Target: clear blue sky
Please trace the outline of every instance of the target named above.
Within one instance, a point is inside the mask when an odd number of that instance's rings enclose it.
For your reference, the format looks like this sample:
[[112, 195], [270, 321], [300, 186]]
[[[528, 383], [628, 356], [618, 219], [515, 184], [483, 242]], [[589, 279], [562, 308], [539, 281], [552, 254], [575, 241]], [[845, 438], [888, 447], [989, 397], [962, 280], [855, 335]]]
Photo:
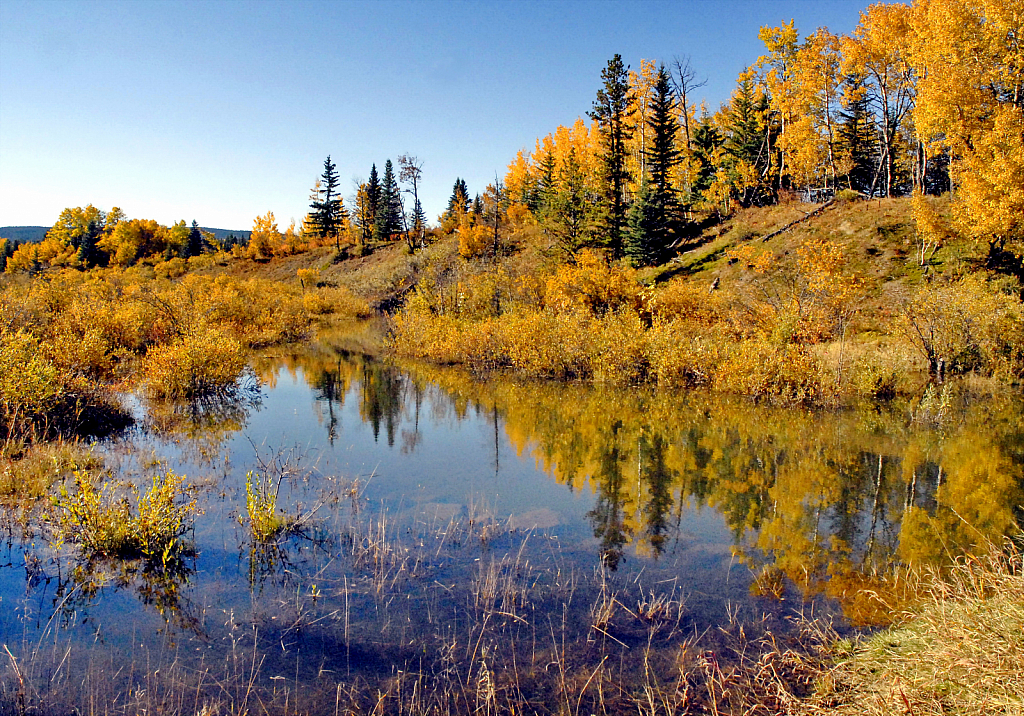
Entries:
[[590, 108], [606, 61], [617, 52], [636, 69], [641, 58], [669, 61], [676, 55], [689, 55], [697, 72], [709, 80], [701, 92], [713, 109], [729, 96], [738, 73], [761, 53], [758, 27], [795, 19], [803, 37], [822, 25], [838, 33], [851, 33], [866, 2], [835, 0], [620, 2], [511, 2], [240, 2], [77, 2], [0, 0], [0, 225], [51, 225], [64, 207], [91, 203], [105, 210], [117, 204], [132, 218], [197, 221], [204, 227], [250, 229], [255, 215], [273, 210], [282, 228], [307, 212], [308, 195], [328, 153], [337, 164], [346, 201], [353, 194], [352, 181], [402, 153], [417, 154], [424, 164], [422, 199], [431, 221], [442, 211], [456, 176], [465, 178], [472, 194], [480, 191], [522, 149], [560, 124], [569, 124]]

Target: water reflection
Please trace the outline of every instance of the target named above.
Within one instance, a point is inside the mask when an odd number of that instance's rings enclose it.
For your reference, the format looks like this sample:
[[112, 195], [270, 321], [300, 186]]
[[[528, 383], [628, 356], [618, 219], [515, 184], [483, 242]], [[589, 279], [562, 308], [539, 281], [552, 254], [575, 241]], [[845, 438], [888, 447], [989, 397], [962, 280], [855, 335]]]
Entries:
[[[420, 419], [471, 416], [494, 429], [494, 474], [500, 473], [501, 445], [508, 443], [573, 492], [587, 491], [594, 496], [586, 515], [603, 563], [614, 570], [630, 550], [651, 559], [692, 545], [694, 510], [709, 508], [720, 514], [732, 535], [735, 556], [757, 572], [770, 568], [783, 573], [807, 595], [822, 593], [841, 599], [876, 586], [895, 563], [935, 563], [1011, 533], [1019, 522], [1024, 496], [1024, 429], [1019, 395], [991, 395], [975, 398], [964, 389], [952, 398], [953, 408], [941, 424], [921, 421], [922, 406], [915, 401], [829, 413], [759, 407], [745, 401], [698, 393], [681, 394], [567, 384], [522, 382], [494, 376], [484, 382], [456, 369], [383, 364], [363, 354], [322, 344], [265, 365], [262, 377], [272, 383], [279, 362], [310, 385], [322, 415], [327, 441], [333, 446], [341, 432], [340, 416], [347, 399], [357, 401], [359, 418], [372, 429], [373, 439], [411, 454], [428, 443]], [[849, 597], [848, 612], [854, 620], [871, 621], [873, 609]], [[460, 446], [449, 443], [441, 447], [455, 458]]]
[[90, 607], [99, 600], [104, 591], [133, 593], [143, 605], [159, 614], [165, 623], [178, 629], [202, 636], [203, 632], [199, 611], [190, 596], [192, 580], [196, 572], [195, 551], [185, 550], [179, 554], [161, 559], [133, 559], [101, 558], [73, 559], [66, 563], [56, 560], [54, 565], [56, 573], [45, 578], [46, 583], [53, 581], [55, 586], [52, 602], [54, 613], [65, 626], [80, 618], [83, 623], [88, 622]]

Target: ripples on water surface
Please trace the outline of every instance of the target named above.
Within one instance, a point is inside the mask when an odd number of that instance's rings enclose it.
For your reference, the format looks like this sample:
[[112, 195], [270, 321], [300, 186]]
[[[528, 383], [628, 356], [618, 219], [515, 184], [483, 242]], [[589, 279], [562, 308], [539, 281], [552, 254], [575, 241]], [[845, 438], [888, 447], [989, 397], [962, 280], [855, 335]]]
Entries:
[[[559, 709], [555, 663], [594, 673], [615, 653], [621, 676], [641, 667], [629, 660], [646, 647], [668, 656], [688, 640], [738, 622], [785, 631], [785, 616], [799, 612], [834, 613], [855, 626], [885, 621], [884, 600], [899, 598], [898, 563], [940, 562], [970, 546], [1011, 532], [1023, 503], [1024, 438], [1020, 401], [1005, 396], [970, 402], [951, 392], [882, 408], [826, 413], [766, 408], [718, 396], [490, 379], [483, 383], [457, 370], [386, 364], [327, 342], [266, 357], [254, 367], [262, 386], [233, 402], [201, 406], [139, 405], [140, 429], [99, 447], [110, 465], [139, 480], [160, 460], [202, 487], [191, 554], [157, 568], [132, 563], [82, 562], [67, 546], [55, 553], [40, 532], [27, 538], [12, 529], [0, 575], [0, 635], [29, 677], [38, 703], [194, 712], [205, 705], [228, 711], [318, 710], [380, 692], [404, 704], [400, 691], [445, 679], [480, 698], [482, 680], [513, 669], [518, 689], [553, 695], [533, 702], [539, 710]], [[299, 529], [267, 545], [253, 542], [245, 524], [245, 473], [262, 463], [281, 469], [280, 507], [302, 520]]]

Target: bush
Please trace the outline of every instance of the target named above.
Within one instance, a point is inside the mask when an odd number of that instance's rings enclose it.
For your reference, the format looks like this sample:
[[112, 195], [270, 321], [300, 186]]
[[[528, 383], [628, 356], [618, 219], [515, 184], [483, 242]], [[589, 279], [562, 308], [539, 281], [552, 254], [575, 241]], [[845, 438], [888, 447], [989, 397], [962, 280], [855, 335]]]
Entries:
[[714, 387], [719, 390], [745, 395], [778, 404], [822, 404], [830, 397], [825, 388], [824, 372], [820, 363], [805, 349], [796, 345], [782, 345], [761, 339], [753, 339], [739, 342], [730, 354], [722, 363], [715, 377]]
[[176, 399], [189, 399], [230, 391], [246, 363], [240, 342], [218, 328], [201, 329], [170, 344], [154, 347], [146, 356], [143, 381], [147, 390], [152, 396]]
[[63, 543], [75, 544], [91, 555], [131, 558], [138, 557], [155, 558], [177, 553], [182, 546], [178, 538], [190, 529], [197, 511], [196, 500], [191, 495], [192, 489], [184, 484], [184, 478], [171, 471], [155, 477], [146, 492], [141, 494], [136, 486], [129, 486], [127, 495], [119, 494], [114, 483], [107, 481], [97, 486], [92, 475], [77, 470], [74, 474], [74, 492], [69, 492], [63, 485], [52, 511], [55, 544], [59, 547]]

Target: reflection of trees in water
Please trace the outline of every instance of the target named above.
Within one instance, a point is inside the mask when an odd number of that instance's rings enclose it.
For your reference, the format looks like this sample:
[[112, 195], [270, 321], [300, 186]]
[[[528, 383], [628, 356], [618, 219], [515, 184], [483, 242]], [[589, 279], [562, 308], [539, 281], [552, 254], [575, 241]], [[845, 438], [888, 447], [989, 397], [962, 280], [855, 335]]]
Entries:
[[641, 437], [639, 449], [641, 472], [641, 480], [647, 484], [649, 497], [642, 509], [646, 515], [644, 533], [646, 540], [651, 546], [655, 556], [662, 555], [671, 529], [668, 518], [674, 503], [672, 492], [674, 475], [665, 462], [665, 452], [666, 442], [659, 433], [648, 438], [646, 435]]
[[848, 581], [889, 568], [896, 556], [909, 562], [940, 560], [985, 538], [997, 538], [1012, 529], [1024, 500], [1024, 441], [1019, 398], [972, 402], [964, 398], [955, 421], [939, 427], [915, 423], [913, 401], [883, 407], [827, 413], [776, 409], [718, 395], [616, 389], [598, 386], [508, 381], [494, 375], [484, 383], [458, 370], [418, 367], [406, 372], [359, 355], [320, 350], [304, 369], [325, 404], [341, 404], [349, 390], [358, 389], [360, 413], [378, 438], [382, 428], [391, 446], [400, 430], [402, 451], [414, 451], [422, 439], [419, 419], [424, 410], [434, 420], [461, 419], [472, 411], [494, 423], [520, 453], [532, 454], [543, 468], [574, 491], [588, 486], [597, 497], [589, 517], [604, 560], [614, 567], [630, 543], [643, 554], [660, 555], [685, 526], [685, 507], [711, 507], [723, 516], [741, 558], [754, 566], [771, 564], [811, 589], [824, 589], [841, 574]]
[[363, 365], [362, 382], [360, 388], [361, 393], [360, 416], [372, 426], [375, 441], [378, 440], [382, 421], [386, 428], [388, 447], [393, 446], [397, 424], [403, 411], [404, 383], [403, 376], [396, 368], [379, 363], [366, 361]]
[[897, 560], [931, 563], [1014, 531], [1024, 499], [1024, 427], [1019, 397], [1006, 396], [974, 401], [965, 392], [953, 420], [939, 427], [914, 422], [913, 401], [838, 412], [793, 411], [753, 405], [748, 401], [696, 393], [685, 394], [550, 383], [516, 383], [493, 377], [485, 384], [457, 370], [417, 368], [416, 380], [432, 380], [451, 394], [452, 403], [498, 410], [506, 436], [520, 452], [531, 453], [545, 469], [573, 490], [588, 486], [597, 498], [589, 517], [604, 560], [613, 567], [628, 544], [657, 557], [684, 525], [684, 506], [709, 506], [721, 514], [732, 533], [740, 558], [753, 566], [773, 565], [810, 591], [838, 592], [887, 572]]
[[622, 427], [622, 421], [617, 421], [611, 426], [611, 437], [602, 443], [599, 472], [595, 476], [597, 491], [597, 498], [595, 506], [587, 515], [593, 527], [595, 537], [600, 538], [601, 548], [601, 558], [604, 565], [613, 570], [617, 569], [622, 556], [623, 548], [631, 539], [632, 535], [624, 517], [626, 498], [628, 494], [619, 445], [615, 439]]
[[186, 450], [191, 449], [195, 457], [209, 461], [215, 457], [225, 441], [233, 434], [243, 429], [251, 411], [260, 409], [262, 402], [262, 395], [259, 381], [253, 375], [248, 375], [238, 382], [234, 388], [221, 394], [199, 398], [188, 401], [162, 401], [152, 400], [146, 403], [147, 414], [146, 429], [161, 437], [178, 439]]

